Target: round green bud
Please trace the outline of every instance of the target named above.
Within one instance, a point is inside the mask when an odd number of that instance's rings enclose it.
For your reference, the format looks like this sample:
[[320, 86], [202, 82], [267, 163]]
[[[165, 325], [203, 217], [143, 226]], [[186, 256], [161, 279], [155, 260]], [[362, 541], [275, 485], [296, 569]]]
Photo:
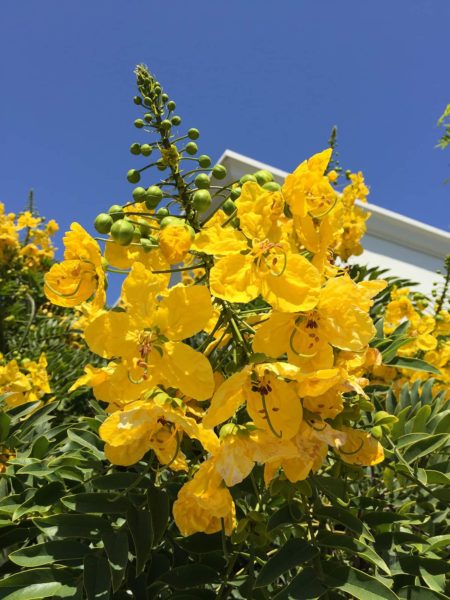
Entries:
[[131, 183], [138, 183], [140, 180], [140, 174], [137, 170], [133, 169], [132, 169], [128, 171], [127, 176], [127, 180]]
[[157, 186], [153, 185], [148, 188], [146, 192], [145, 198], [146, 206], [149, 210], [153, 210], [159, 203], [163, 197], [163, 193], [161, 189]]
[[165, 207], [160, 207], [156, 213], [156, 216], [160, 219], [162, 219], [168, 216], [169, 214], [169, 210]]
[[210, 208], [212, 202], [211, 195], [208, 190], [204, 189], [200, 189], [193, 194], [193, 207], [200, 213], [204, 212]]
[[137, 187], [133, 190], [132, 194], [134, 202], [142, 202], [145, 200], [146, 192], [145, 188], [141, 187]]
[[145, 238], [141, 238], [140, 241], [141, 246], [145, 253], [149, 252], [153, 249], [153, 245], [154, 246], [150, 240]]
[[161, 158], [156, 161], [156, 166], [160, 171], [164, 171], [167, 167], [168, 166], [163, 159], [164, 158]]
[[281, 189], [281, 185], [274, 181], [270, 182], [268, 182], [262, 185], [263, 189], [274, 192], [282, 190]]
[[230, 193], [230, 196], [232, 200], [236, 200], [241, 194], [241, 187], [236, 187], [232, 189]]
[[113, 218], [109, 214], [105, 213], [101, 213], [95, 218], [94, 225], [95, 229], [101, 234], [107, 234], [110, 230], [113, 223]]
[[146, 107], [150, 107], [152, 104], [152, 102], [150, 98], [146, 97], [145, 97], [143, 101], [143, 103]]
[[211, 164], [211, 158], [207, 155], [200, 155], [198, 159], [199, 165], [203, 168], [208, 168]]
[[133, 143], [130, 147], [130, 152], [135, 155], [139, 155], [141, 152], [141, 147], [139, 143]]
[[198, 129], [194, 128], [190, 128], [187, 133], [189, 138], [192, 140], [195, 140], [199, 138], [200, 134]]
[[141, 152], [143, 156], [148, 156], [152, 153], [152, 149], [151, 145], [147, 144], [142, 144], [140, 147], [140, 152]]
[[137, 128], [143, 128], [145, 124], [143, 120], [141, 119], [136, 119], [134, 122], [134, 126]]
[[167, 93], [163, 93], [161, 96], [161, 98], [163, 102], [167, 102], [169, 98], [168, 94]]
[[254, 175], [259, 185], [262, 186], [266, 183], [273, 182], [274, 179], [273, 176], [268, 170], [263, 169], [254, 173]]
[[205, 173], [201, 173], [196, 176], [194, 182], [197, 188], [202, 189], [206, 189], [210, 187], [210, 180], [209, 176]]
[[155, 94], [158, 95], [161, 93], [162, 89], [159, 84], [157, 84], [154, 89]]
[[227, 169], [222, 165], [215, 165], [213, 168], [212, 173], [213, 177], [220, 180], [225, 178], [227, 174]]
[[181, 124], [181, 117], [177, 115], [174, 115], [171, 119], [171, 121], [172, 125], [177, 126]]
[[108, 210], [108, 214], [112, 216], [113, 221], [117, 221], [120, 219], [124, 218], [124, 213], [123, 209], [121, 205], [112, 205]]
[[171, 100], [167, 103], [167, 107], [170, 112], [174, 111], [176, 107], [176, 103], [172, 100]]
[[140, 231], [140, 237], [145, 238], [149, 236], [151, 232], [151, 229], [149, 223], [143, 218], [138, 218], [138, 222]]
[[140, 227], [136, 225], [134, 226], [133, 241], [134, 242], [139, 242], [141, 237], [141, 234]]
[[222, 206], [222, 210], [229, 216], [235, 212], [236, 208], [235, 204], [231, 198], [228, 198], [224, 203]]
[[135, 96], [133, 99], [133, 100], [136, 105], [140, 105], [142, 104], [142, 100], [140, 96]]
[[153, 115], [150, 113], [145, 113], [144, 118], [144, 119], [147, 123], [151, 123], [153, 118]]
[[120, 245], [125, 246], [129, 245], [132, 242], [135, 230], [134, 225], [128, 221], [124, 219], [119, 219], [112, 225], [110, 233], [114, 241]]
[[198, 147], [196, 143], [194, 142], [189, 142], [186, 146], [185, 151], [190, 155], [194, 155], [197, 153], [198, 149]]
[[161, 219], [160, 224], [161, 229], [163, 229], [168, 226], [184, 226], [186, 222], [182, 219], [178, 217], [172, 216], [165, 216], [165, 217]]
[[245, 174], [239, 180], [241, 185], [242, 185], [247, 182], [250, 181], [256, 182], [257, 181], [255, 176], [250, 174]]
[[168, 130], [170, 129], [172, 124], [170, 120], [166, 119], [164, 119], [160, 124], [160, 128], [164, 130]]

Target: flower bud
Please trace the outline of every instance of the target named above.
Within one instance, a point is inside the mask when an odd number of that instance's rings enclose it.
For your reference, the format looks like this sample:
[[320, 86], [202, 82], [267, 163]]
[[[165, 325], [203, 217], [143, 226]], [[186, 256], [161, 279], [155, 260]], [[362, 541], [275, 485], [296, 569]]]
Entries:
[[94, 225], [95, 229], [101, 234], [107, 234], [110, 230], [113, 223], [113, 219], [110, 214], [105, 213], [101, 213], [95, 218]]
[[274, 192], [279, 191], [281, 188], [280, 184], [276, 183], [278, 182], [271, 181], [264, 184], [262, 185], [263, 189]]
[[176, 115], [174, 115], [171, 119], [171, 121], [172, 125], [176, 126], [180, 125], [182, 120], [180, 116]]
[[242, 176], [239, 181], [241, 185], [248, 181], [252, 181], [256, 182], [257, 180], [255, 176], [250, 174], [246, 174]]
[[200, 189], [193, 194], [193, 207], [200, 213], [204, 212], [210, 208], [212, 200], [211, 199], [211, 195], [208, 190], [204, 189]]
[[231, 198], [228, 198], [224, 203], [222, 206], [222, 209], [228, 216], [232, 214], [236, 210], [236, 206]]
[[140, 147], [140, 152], [141, 152], [143, 156], [149, 156], [152, 152], [152, 147], [148, 144], [142, 144]]
[[145, 200], [146, 192], [145, 188], [141, 187], [135, 187], [132, 193], [133, 199], [136, 202], [142, 202]]
[[136, 119], [134, 122], [134, 126], [139, 129], [144, 127], [145, 124], [143, 120], [141, 119]]
[[139, 155], [141, 152], [141, 147], [139, 143], [133, 143], [130, 147], [130, 152], [135, 155]]
[[128, 221], [124, 219], [120, 219], [113, 224], [110, 232], [112, 237], [114, 241], [120, 245], [125, 246], [129, 245], [133, 239], [135, 231], [134, 225]]
[[137, 170], [133, 169], [132, 169], [128, 171], [127, 176], [127, 180], [131, 183], [138, 183], [140, 180], [140, 174]]
[[167, 131], [171, 128], [172, 124], [170, 120], [166, 119], [164, 119], [160, 124], [160, 128], [166, 131]]
[[231, 190], [230, 196], [232, 200], [236, 200], [241, 194], [241, 187], [236, 187]]
[[156, 165], [158, 169], [158, 170], [162, 171], [166, 170], [168, 165], [167, 164], [162, 157], [156, 161]]
[[211, 164], [211, 158], [207, 155], [200, 155], [198, 159], [199, 165], [203, 168], [208, 168]]
[[273, 175], [267, 170], [263, 169], [254, 173], [254, 175], [259, 185], [262, 186], [266, 183], [273, 182]]
[[150, 235], [151, 231], [151, 229], [148, 222], [143, 218], [138, 218], [139, 229], [140, 231], [140, 236], [138, 237], [146, 238]]
[[199, 173], [196, 177], [194, 182], [197, 188], [202, 189], [206, 189], [210, 187], [210, 179], [208, 175], [204, 173]]
[[167, 103], [167, 107], [170, 112], [174, 111], [176, 107], [176, 103], [172, 100], [171, 100]]
[[169, 211], [166, 207], [162, 207], [157, 210], [156, 215], [159, 219], [163, 219], [165, 217], [169, 215]]
[[135, 96], [133, 99], [133, 100], [136, 105], [140, 105], [142, 104], [142, 100], [140, 96]]
[[215, 165], [213, 168], [212, 172], [212, 176], [216, 178], [217, 179], [221, 180], [225, 178], [227, 174], [227, 168], [222, 165]]
[[151, 239], [141, 238], [140, 241], [141, 246], [144, 251], [145, 252], [149, 252], [154, 248], [154, 244], [149, 240]]
[[117, 221], [120, 219], [124, 218], [124, 213], [123, 209], [121, 205], [112, 205], [108, 210], [108, 214], [112, 216], [113, 221]]
[[153, 115], [150, 113], [145, 113], [144, 115], [144, 119], [147, 123], [151, 123], [153, 119]]
[[163, 192], [158, 186], [154, 185], [149, 187], [146, 191], [145, 198], [146, 207], [150, 210], [155, 209], [163, 197]]
[[198, 129], [194, 128], [190, 128], [187, 133], [189, 138], [192, 140], [194, 140], [198, 139], [200, 134]]
[[161, 219], [160, 224], [160, 228], [163, 229], [168, 226], [185, 226], [185, 220], [175, 216], [172, 216], [168, 215]]
[[186, 146], [185, 151], [190, 155], [194, 155], [197, 153], [198, 149], [197, 144], [194, 142], [189, 142]]

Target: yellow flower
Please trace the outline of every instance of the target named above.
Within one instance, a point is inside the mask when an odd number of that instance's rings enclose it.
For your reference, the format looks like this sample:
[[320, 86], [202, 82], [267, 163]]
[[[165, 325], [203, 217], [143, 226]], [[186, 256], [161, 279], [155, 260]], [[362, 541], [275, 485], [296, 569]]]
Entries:
[[298, 375], [298, 369], [286, 363], [277, 363], [273, 362], [244, 367], [241, 371], [232, 375], [220, 386], [213, 396], [210, 407], [204, 417], [203, 424], [207, 427], [213, 427], [229, 419], [245, 402], [248, 413], [257, 427], [279, 438], [288, 439], [296, 434], [302, 420], [302, 406], [293, 385], [286, 380], [295, 379]]
[[316, 218], [320, 218], [325, 214], [333, 207], [337, 200], [337, 193], [331, 185], [328, 177], [324, 174], [330, 160], [332, 152], [331, 147], [313, 156], [299, 165], [295, 171], [287, 176], [282, 188], [282, 194], [294, 216], [304, 217], [308, 214]]
[[346, 434], [346, 440], [344, 444], [341, 448], [336, 450], [341, 459], [345, 462], [362, 466], [370, 466], [378, 464], [384, 460], [384, 453], [383, 448], [379, 442], [368, 433], [360, 430], [352, 429], [344, 426], [343, 430]]
[[26, 227], [30, 228], [34, 228], [38, 226], [42, 222], [42, 218], [37, 217], [33, 217], [32, 212], [26, 211], [20, 215], [17, 220], [17, 230], [25, 229]]
[[188, 226], [173, 226], [169, 225], [160, 231], [159, 238], [159, 246], [162, 253], [167, 262], [172, 265], [183, 261], [187, 254], [191, 246], [193, 239], [193, 230]]
[[44, 353], [42, 353], [37, 361], [32, 361], [28, 359], [22, 361], [22, 367], [20, 367], [15, 359], [0, 367], [0, 394], [5, 394], [5, 402], [8, 408], [16, 407], [29, 402], [37, 402], [46, 394], [51, 392], [47, 370], [47, 361]]
[[328, 280], [321, 290], [317, 306], [305, 314], [292, 314], [275, 312], [260, 326], [255, 335], [253, 343], [254, 350], [276, 358], [286, 353], [290, 362], [308, 370], [312, 369], [329, 368], [333, 365], [332, 346], [343, 350], [362, 351], [375, 334], [375, 329], [368, 312], [371, 302], [370, 298], [386, 286], [385, 282], [377, 282], [378, 285], [370, 287], [355, 283], [346, 275]]
[[229, 491], [223, 483], [221, 476], [215, 468], [214, 459], [210, 459], [201, 464], [193, 479], [187, 482], [180, 490], [173, 506], [173, 513], [175, 521], [182, 535], [188, 536], [198, 532], [209, 533], [214, 533], [222, 530], [222, 523], [226, 534], [230, 535], [236, 524], [235, 507], [233, 500]]
[[160, 463], [176, 470], [187, 470], [186, 458], [180, 448], [183, 433], [200, 441], [208, 452], [215, 451], [219, 443], [217, 438], [213, 432], [205, 429], [192, 418], [185, 415], [182, 410], [171, 405], [171, 399], [161, 392], [154, 400], [137, 401], [111, 414], [101, 426], [99, 431], [101, 439], [106, 442], [105, 453], [109, 461], [118, 465], [127, 466], [137, 463], [150, 449], [154, 451]]
[[73, 223], [70, 230], [63, 239], [65, 246], [64, 259], [62, 263], [54, 265], [45, 276], [44, 292], [52, 303], [61, 306], [70, 307], [77, 306], [94, 295], [93, 304], [99, 308], [103, 307], [106, 299], [105, 290], [105, 280], [100, 249], [96, 241], [77, 223]]
[[212, 305], [208, 289], [203, 286], [185, 287], [181, 285], [175, 286], [168, 291], [166, 296], [159, 300], [158, 296], [165, 288], [165, 279], [146, 270], [142, 264], [135, 262], [122, 287], [122, 299], [126, 310], [104, 312], [100, 314], [89, 323], [85, 331], [85, 338], [92, 351], [106, 358], [121, 357], [128, 371], [129, 378], [133, 381], [142, 382], [147, 380], [147, 387], [153, 387], [159, 384], [177, 388], [184, 394], [198, 400], [205, 400], [212, 396], [214, 383], [211, 366], [206, 357], [181, 341], [192, 336], [202, 330], [212, 315]]

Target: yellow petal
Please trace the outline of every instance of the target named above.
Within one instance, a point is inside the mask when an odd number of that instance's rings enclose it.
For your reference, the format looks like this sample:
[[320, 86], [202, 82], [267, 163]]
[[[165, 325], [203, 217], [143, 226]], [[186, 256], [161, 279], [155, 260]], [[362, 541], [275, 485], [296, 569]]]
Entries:
[[167, 295], [159, 304], [154, 320], [154, 324], [158, 326], [161, 332], [172, 340], [182, 340], [192, 336], [202, 330], [213, 316], [213, 308], [209, 291], [207, 287], [198, 285], [197, 286], [187, 287], [183, 285], [178, 285], [170, 289]]
[[286, 353], [289, 347], [289, 340], [293, 329], [296, 316], [289, 313], [284, 313], [274, 312], [270, 315], [269, 319], [260, 325], [257, 330], [253, 340], [253, 348], [255, 352], [261, 352], [269, 356], [276, 358]]
[[129, 337], [129, 332], [133, 331], [132, 322], [128, 314], [124, 312], [107, 311], [101, 314], [91, 321], [86, 328], [85, 333], [85, 339], [90, 349], [97, 354], [105, 358], [132, 355], [137, 351], [137, 343], [133, 339]]
[[211, 270], [210, 275], [210, 287], [211, 291], [216, 297], [227, 300], [231, 302], [239, 302], [243, 303], [248, 302], [256, 298], [259, 294], [259, 286], [253, 272], [253, 255], [232, 254], [219, 259]]
[[80, 304], [92, 296], [95, 292], [97, 288], [97, 275], [94, 265], [78, 260], [65, 260], [61, 263], [53, 265], [49, 271], [45, 274], [44, 281], [44, 292], [47, 297], [53, 304], [65, 307], [73, 307]]
[[241, 371], [230, 376], [218, 389], [211, 400], [211, 404], [203, 419], [203, 425], [208, 428], [212, 428], [230, 418], [245, 401], [243, 387], [249, 378], [250, 368], [246, 367]]
[[260, 273], [261, 283], [261, 294], [272, 306], [276, 310], [283, 312], [293, 312], [310, 310], [315, 307], [319, 299], [319, 291], [321, 283], [321, 277], [319, 272], [304, 256], [293, 254], [288, 254], [285, 271], [279, 276], [274, 275], [269, 272]]
[[163, 275], [154, 274], [141, 263], [135, 262], [132, 267], [130, 272], [123, 282], [121, 296], [124, 304], [132, 309], [139, 309], [139, 312], [149, 313], [155, 305], [156, 296], [166, 288], [166, 279]]
[[269, 239], [275, 242], [280, 233], [276, 225], [276, 220], [282, 215], [284, 202], [280, 191], [274, 192], [266, 190], [261, 187], [256, 182], [248, 181], [242, 187], [241, 194], [236, 202], [237, 213], [240, 223], [240, 228], [247, 237], [251, 239], [256, 238], [260, 240]]
[[368, 433], [363, 431], [344, 427], [343, 430], [347, 435], [346, 441], [338, 453], [342, 460], [350, 464], [354, 464], [362, 466], [370, 466], [378, 464], [384, 460], [384, 450], [380, 443]]
[[197, 235], [190, 249], [213, 255], [222, 256], [239, 253], [247, 248], [247, 241], [242, 233], [231, 227], [221, 227], [220, 223], [214, 223], [212, 226], [204, 228]]
[[206, 400], [210, 398], [214, 391], [214, 381], [212, 368], [208, 360], [204, 355], [185, 344], [181, 342], [168, 342], [163, 345], [163, 353], [162, 368], [159, 374], [164, 380], [166, 386], [178, 388], [184, 394], [197, 400]]

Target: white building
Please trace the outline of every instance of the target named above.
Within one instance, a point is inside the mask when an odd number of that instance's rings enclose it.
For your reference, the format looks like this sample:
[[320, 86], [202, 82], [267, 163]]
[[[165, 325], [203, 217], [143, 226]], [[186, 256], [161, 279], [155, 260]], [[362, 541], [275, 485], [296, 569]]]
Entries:
[[[362, 241], [364, 253], [358, 257], [354, 257], [348, 261], [364, 265], [388, 268], [392, 274], [419, 283], [414, 289], [429, 294], [434, 281], [438, 280], [436, 269], [442, 269], [445, 256], [450, 253], [450, 233], [369, 203], [358, 203], [361, 207], [371, 213], [371, 217], [366, 221], [367, 231]], [[242, 175], [266, 168], [273, 174], [276, 181], [281, 184], [288, 173], [227, 149], [218, 161], [226, 167], [228, 172], [225, 182], [238, 180]]]

